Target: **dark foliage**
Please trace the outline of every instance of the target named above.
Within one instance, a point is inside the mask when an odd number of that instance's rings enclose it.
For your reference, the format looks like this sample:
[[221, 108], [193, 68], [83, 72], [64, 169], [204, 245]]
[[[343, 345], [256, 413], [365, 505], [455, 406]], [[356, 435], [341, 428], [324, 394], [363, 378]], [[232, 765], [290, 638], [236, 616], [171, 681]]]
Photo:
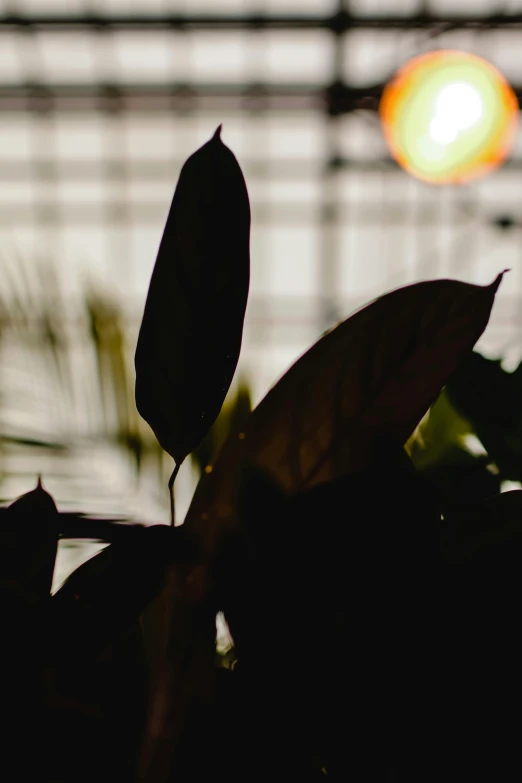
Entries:
[[249, 249], [250, 211], [247, 191], [241, 170], [233, 154], [222, 142], [219, 127], [212, 139], [191, 156], [183, 167], [173, 199], [152, 276], [136, 351], [136, 401], [139, 412], [149, 423], [161, 444], [179, 464], [199, 443], [217, 417], [231, 383], [240, 353], [242, 330], [249, 285]]
[[[41, 484], [0, 513], [0, 594], [3, 608], [4, 758], [18, 770], [13, 779], [76, 783], [94, 780], [128, 783], [194, 783], [215, 777], [218, 766], [228, 781], [417, 781], [520, 780], [522, 770], [518, 752], [521, 686], [517, 616], [522, 533], [522, 491], [499, 494], [502, 479], [522, 479], [520, 376], [470, 351], [486, 326], [501, 277], [485, 288], [451, 280], [427, 281], [386, 294], [334, 328], [300, 358], [251, 414], [249, 394], [243, 385], [217, 420], [238, 361], [248, 289], [249, 206], [245, 184], [237, 162], [217, 133], [183, 166], [152, 277], [136, 353], [136, 405], [178, 466], [190, 452], [202, 475], [184, 526], [132, 526], [60, 513]], [[50, 593], [58, 538], [90, 535], [110, 544], [78, 569], [52, 597]], [[431, 460], [409, 440], [429, 407], [433, 426], [443, 405], [452, 435]], [[234, 638], [236, 666], [227, 669], [216, 663], [215, 616], [223, 610]], [[488, 455], [472, 455], [462, 438], [473, 431]], [[113, 353], [97, 337], [100, 361]], [[92, 328], [101, 335], [99, 315]]]
[[489, 455], [497, 466], [503, 479], [522, 481], [522, 411], [520, 403], [522, 396], [522, 364], [514, 372], [508, 373], [502, 368], [500, 360], [487, 359], [476, 352], [472, 352], [454, 374], [447, 388], [449, 399], [458, 411], [470, 421]]

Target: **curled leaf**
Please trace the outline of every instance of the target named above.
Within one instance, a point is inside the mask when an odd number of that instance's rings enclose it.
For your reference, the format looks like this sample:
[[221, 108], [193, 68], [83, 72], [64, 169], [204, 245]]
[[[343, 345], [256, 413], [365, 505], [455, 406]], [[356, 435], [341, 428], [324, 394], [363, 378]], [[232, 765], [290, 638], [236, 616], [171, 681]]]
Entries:
[[220, 140], [220, 126], [212, 138], [187, 160], [180, 173], [152, 276], [135, 355], [136, 379], [136, 404], [141, 415], [150, 425], [163, 448], [172, 455], [177, 465], [196, 447], [218, 416], [232, 380], [239, 357], [249, 284], [249, 250], [250, 210], [247, 190], [241, 170], [234, 155]]

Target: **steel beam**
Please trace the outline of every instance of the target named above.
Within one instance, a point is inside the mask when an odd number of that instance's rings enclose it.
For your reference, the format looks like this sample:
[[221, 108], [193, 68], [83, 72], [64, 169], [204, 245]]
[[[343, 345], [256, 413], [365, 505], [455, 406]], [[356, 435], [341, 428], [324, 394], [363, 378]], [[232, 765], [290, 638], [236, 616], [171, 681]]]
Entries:
[[36, 28], [55, 31], [68, 31], [72, 29], [85, 28], [97, 30], [152, 30], [161, 29], [250, 30], [255, 29], [284, 30], [323, 29], [341, 33], [354, 29], [394, 29], [401, 30], [422, 29], [443, 31], [447, 29], [496, 29], [505, 27], [522, 28], [522, 14], [498, 14], [487, 16], [478, 16], [474, 14], [458, 14], [450, 17], [424, 13], [409, 16], [399, 15], [372, 15], [360, 16], [344, 11], [331, 15], [315, 15], [293, 14], [270, 15], [259, 13], [238, 15], [216, 14], [187, 14], [171, 13], [155, 15], [141, 13], [111, 14], [92, 13], [88, 14], [26, 14], [5, 13], [0, 16], [0, 30]]

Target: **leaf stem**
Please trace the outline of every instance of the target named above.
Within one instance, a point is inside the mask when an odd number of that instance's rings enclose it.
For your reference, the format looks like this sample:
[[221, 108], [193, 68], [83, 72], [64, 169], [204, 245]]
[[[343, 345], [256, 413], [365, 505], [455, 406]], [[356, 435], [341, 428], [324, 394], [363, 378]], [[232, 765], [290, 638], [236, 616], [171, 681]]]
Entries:
[[169, 479], [168, 485], [170, 497], [171, 526], [175, 526], [175, 514], [174, 491], [174, 482], [179, 471], [180, 466], [182, 462], [178, 462], [175, 466], [173, 471]]

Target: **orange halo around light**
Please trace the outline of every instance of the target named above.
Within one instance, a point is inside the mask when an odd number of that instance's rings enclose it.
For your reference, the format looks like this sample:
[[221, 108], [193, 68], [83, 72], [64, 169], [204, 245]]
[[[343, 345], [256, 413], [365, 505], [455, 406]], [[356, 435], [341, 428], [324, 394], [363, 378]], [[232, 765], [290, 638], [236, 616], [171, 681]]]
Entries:
[[[443, 50], [421, 55], [404, 65], [384, 90], [379, 108], [384, 135], [392, 155], [401, 166], [415, 177], [434, 184], [462, 183], [484, 175], [502, 164], [510, 154], [518, 125], [519, 107], [515, 93], [500, 72], [484, 59], [461, 51]], [[440, 111], [441, 95], [445, 89], [447, 98], [453, 88], [453, 112], [457, 115], [466, 109], [459, 105], [458, 95], [470, 96], [476, 114], [468, 124], [452, 119], [451, 110], [442, 124], [436, 111]], [[437, 119], [440, 123], [438, 136], [432, 132]]]

